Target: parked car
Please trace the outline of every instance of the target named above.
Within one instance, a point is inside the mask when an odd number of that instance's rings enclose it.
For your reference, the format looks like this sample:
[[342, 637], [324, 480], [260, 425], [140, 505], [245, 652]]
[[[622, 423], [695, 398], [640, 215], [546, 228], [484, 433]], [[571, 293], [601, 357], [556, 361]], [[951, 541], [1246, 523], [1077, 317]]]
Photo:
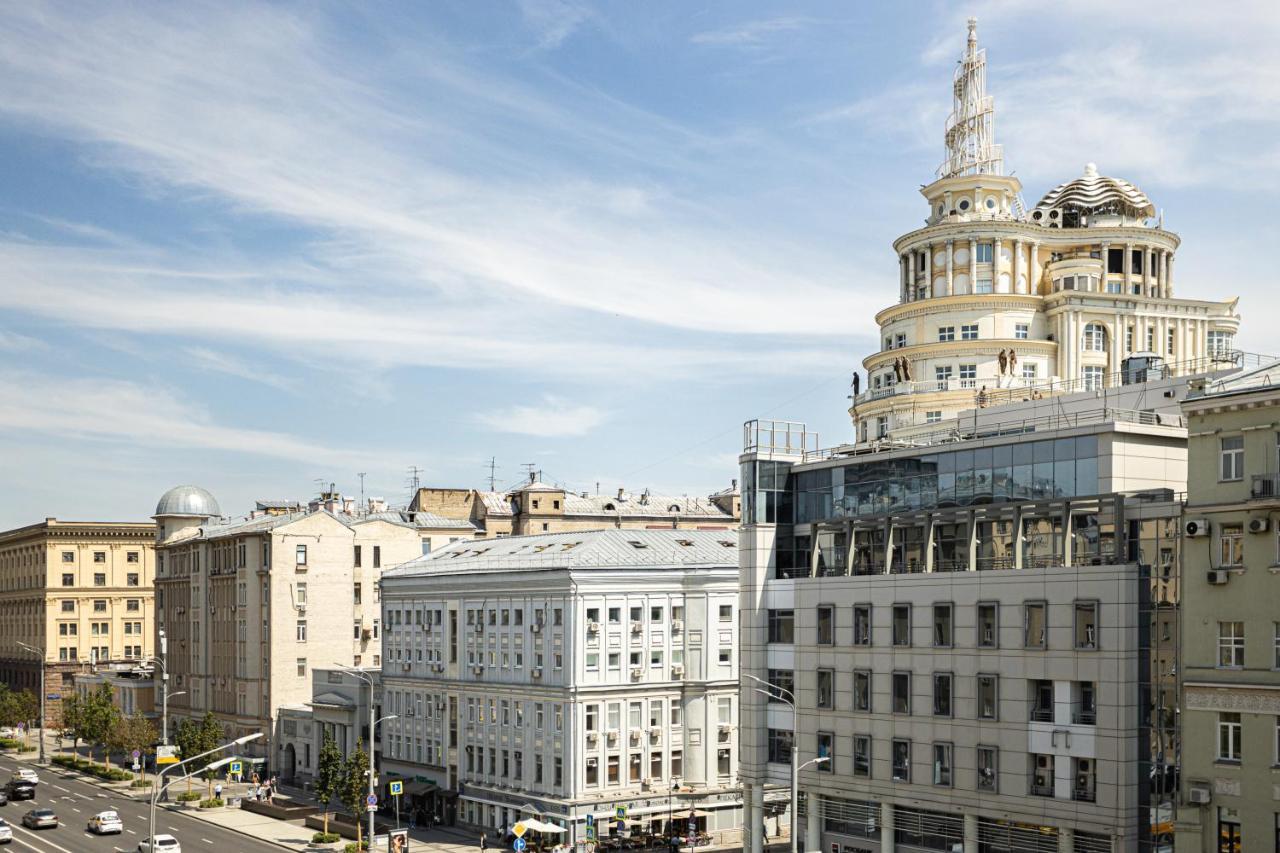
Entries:
[[0, 843], [7, 844], [11, 843], [13, 838], [12, 830], [8, 823], [2, 819], [0, 819]]
[[118, 834], [123, 832], [122, 820], [117, 812], [113, 810], [108, 810], [99, 813], [90, 818], [87, 824], [87, 830], [97, 834], [104, 834], [113, 833]]
[[137, 849], [137, 853], [181, 853], [181, 848], [179, 842], [174, 836], [167, 834], [157, 834], [155, 837], [155, 845], [153, 849], [149, 839], [145, 839], [139, 842]]
[[0, 806], [6, 806], [8, 803], [8, 796], [6, 792], [2, 789], [0, 789]]
[[35, 799], [36, 785], [28, 781], [20, 780], [12, 780], [5, 786], [4, 790], [9, 800]]
[[0, 738], [16, 739], [22, 734], [12, 727], [8, 726], [0, 727]]
[[25, 767], [15, 769], [12, 775], [13, 780], [27, 781], [33, 784], [39, 784], [40, 780], [37, 772], [33, 769]]
[[33, 829], [50, 828], [56, 828], [58, 825], [58, 819], [54, 811], [48, 808], [37, 808], [29, 811], [23, 816], [22, 821], [23, 826]]

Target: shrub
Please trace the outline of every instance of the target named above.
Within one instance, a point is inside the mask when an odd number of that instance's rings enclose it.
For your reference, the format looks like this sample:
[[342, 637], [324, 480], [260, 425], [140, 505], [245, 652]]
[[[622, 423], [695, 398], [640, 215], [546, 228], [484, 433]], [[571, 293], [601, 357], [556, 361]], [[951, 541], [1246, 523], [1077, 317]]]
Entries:
[[190, 802], [200, 800], [202, 796], [198, 791], [184, 791], [177, 794], [176, 799], [179, 802]]
[[347, 843], [344, 848], [344, 853], [360, 853], [363, 851], [368, 849], [368, 844], [362, 841], [359, 845], [354, 842]]
[[21, 749], [23, 745], [22, 741], [10, 738], [0, 738], [0, 748], [5, 749]]
[[202, 800], [198, 804], [200, 808], [205, 809], [222, 807], [224, 804], [223, 800], [215, 797], [213, 798]]
[[337, 833], [332, 833], [316, 832], [311, 839], [311, 844], [320, 844], [333, 843], [341, 840], [341, 836]]
[[149, 788], [152, 784], [151, 780], [136, 779], [131, 784], [131, 788]]

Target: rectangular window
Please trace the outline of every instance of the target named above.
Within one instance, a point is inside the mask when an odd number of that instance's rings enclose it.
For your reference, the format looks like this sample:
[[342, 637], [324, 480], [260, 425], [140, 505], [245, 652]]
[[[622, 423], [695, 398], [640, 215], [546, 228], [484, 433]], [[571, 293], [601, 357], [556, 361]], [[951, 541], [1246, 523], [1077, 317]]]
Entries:
[[980, 277], [976, 279], [975, 289], [974, 292], [978, 294], [989, 294], [993, 293], [993, 282], [992, 278]]
[[998, 766], [998, 748], [989, 746], [978, 746], [976, 758], [977, 772], [977, 790], [992, 793], [997, 792]]
[[650, 606], [650, 622], [656, 624], [662, 623], [664, 618], [664, 606]]
[[950, 787], [952, 783], [952, 761], [953, 745], [948, 743], [934, 743], [933, 748], [933, 785]]
[[1074, 606], [1074, 622], [1075, 648], [1083, 650], [1096, 650], [1098, 646], [1098, 602], [1076, 602]]
[[1241, 715], [1237, 712], [1218, 712], [1218, 761], [1237, 762], [1241, 761], [1242, 739], [1242, 728]]
[[1046, 611], [1047, 606], [1045, 602], [1024, 603], [1024, 647], [1043, 649], [1047, 647], [1047, 634]]
[[892, 610], [892, 645], [897, 646], [911, 646], [910, 626], [911, 604], [895, 604]]
[[925, 424], [933, 424], [940, 423], [942, 419], [942, 410], [934, 410], [932, 411], [926, 411], [925, 416]]
[[354, 545], [354, 566], [358, 568], [362, 566], [362, 545]]
[[297, 620], [296, 627], [296, 640], [299, 642], [307, 642], [307, 624], [306, 620]]
[[1103, 386], [1103, 367], [1099, 366], [1087, 366], [1082, 368], [1082, 377], [1084, 390], [1100, 390]]
[[373, 545], [373, 568], [380, 568], [381, 564], [381, 549], [379, 545]]
[[817, 669], [816, 674], [816, 704], [819, 709], [834, 709], [834, 671], [830, 669]]
[[670, 760], [670, 771], [672, 779], [677, 779], [682, 778], [683, 774], [682, 765], [682, 750], [672, 750]]
[[870, 603], [853, 606], [853, 645], [866, 646], [871, 645], [871, 616], [872, 612]]
[[1229, 353], [1233, 345], [1233, 337], [1230, 332], [1222, 331], [1209, 331], [1207, 334], [1207, 351], [1210, 356], [1221, 356]]
[[854, 777], [870, 778], [872, 765], [871, 760], [871, 750], [872, 746], [871, 737], [864, 735], [855, 735], [853, 739], [853, 773]]
[[[75, 600], [61, 600], [61, 612], [75, 612]], [[1277, 639], [1278, 649], [1280, 649], [1280, 631], [1278, 631], [1278, 641]], [[1278, 651], [1278, 655], [1280, 655], [1280, 651]]]
[[959, 374], [960, 384], [962, 388], [972, 388], [976, 386], [976, 364], [961, 364], [959, 367]]
[[853, 673], [853, 706], [855, 711], [869, 713], [872, 709], [872, 675], [870, 671], [856, 670]]
[[1175, 355], [1175, 329], [1169, 328], [1167, 331], [1167, 336], [1166, 347], [1168, 355]]
[[818, 606], [817, 611], [817, 625], [816, 642], [820, 645], [834, 645], [834, 608], [830, 606]]
[[138, 573], [127, 573], [126, 578], [126, 584], [130, 587], [138, 587], [140, 584], [140, 578]]
[[62, 586], [67, 587], [75, 586], [75, 577], [73, 573], [63, 573], [61, 577], [62, 579]]
[[307, 674], [307, 658], [296, 658], [296, 673], [298, 677], [305, 677]]
[[307, 564], [307, 547], [304, 543], [296, 546], [296, 564], [301, 566]]
[[892, 713], [897, 714], [910, 714], [911, 684], [911, 674], [907, 672], [893, 672], [892, 677]]
[[1033, 363], [1022, 364], [1022, 379], [1027, 380], [1034, 381], [1038, 379], [1038, 364]]
[[907, 336], [903, 333], [899, 333], [895, 335], [894, 344], [895, 348], [902, 348], [907, 346]]
[[1243, 479], [1244, 455], [1244, 441], [1243, 436], [1228, 436], [1220, 439], [1220, 481], [1237, 481]]
[[790, 764], [793, 741], [793, 733], [789, 730], [772, 729], [768, 729], [767, 753], [767, 759], [769, 763]]
[[1244, 623], [1238, 621], [1218, 622], [1218, 668], [1244, 668]]
[[910, 740], [894, 739], [891, 748], [892, 770], [892, 781], [909, 783], [911, 779], [910, 755], [911, 747]]
[[953, 326], [938, 327], [938, 342], [947, 342], [955, 340], [955, 327]]
[[834, 735], [829, 732], [817, 732], [816, 737], [816, 757], [821, 758], [826, 758], [829, 760], [817, 764], [816, 769], [821, 772], [832, 772], [832, 765], [834, 762]]
[[998, 605], [994, 603], [978, 603], [977, 608], [977, 647], [982, 648], [998, 648]]
[[952, 604], [935, 604], [933, 608], [933, 647], [947, 648], [953, 646], [952, 609]]
[[769, 609], [768, 614], [768, 643], [794, 644], [794, 610]]
[[1014, 338], [1020, 340], [1025, 340], [1029, 338], [1029, 324], [1023, 323], [1015, 324], [1015, 331]]
[[61, 554], [61, 558], [63, 563], [73, 563], [75, 557], [74, 552], [70, 551], [62, 551]]
[[733, 618], [733, 606], [729, 604], [720, 604], [718, 610], [720, 622], [732, 622]]
[[933, 678], [933, 716], [949, 717], [952, 715], [952, 675], [948, 673], [934, 673]]
[[[1273, 623], [1273, 661], [1272, 665], [1273, 669], [1280, 670], [1280, 621]], [[1280, 764], [1280, 760], [1276, 763]]]
[[993, 253], [993, 244], [989, 242], [979, 242], [976, 244], [975, 259], [977, 263], [992, 263]]
[[769, 669], [767, 673], [767, 680], [772, 687], [766, 689], [770, 692], [769, 702], [780, 703], [793, 701], [794, 695], [794, 670]]
[[960, 328], [960, 340], [977, 340], [979, 336], [978, 331], [979, 329], [978, 324], [963, 324]]
[[95, 573], [93, 577], [94, 579], [94, 586], [102, 587], [106, 585], [106, 573]]
[[1220, 529], [1219, 540], [1220, 545], [1219, 566], [1226, 567], [1243, 565], [1243, 524], [1223, 524]]
[[978, 719], [989, 720], [998, 720], [998, 676], [993, 674], [978, 674], [977, 679], [976, 714]]
[[943, 366], [935, 366], [935, 380], [941, 383], [949, 382], [953, 376], [953, 367], [949, 365], [945, 365]]

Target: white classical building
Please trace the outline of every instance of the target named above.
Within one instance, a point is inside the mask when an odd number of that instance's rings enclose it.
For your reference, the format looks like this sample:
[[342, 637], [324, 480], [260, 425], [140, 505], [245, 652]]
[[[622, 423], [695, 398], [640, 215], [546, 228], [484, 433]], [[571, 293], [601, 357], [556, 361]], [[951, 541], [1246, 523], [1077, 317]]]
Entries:
[[1232, 347], [1239, 320], [1235, 301], [1174, 298], [1174, 265], [1180, 237], [1163, 227], [1163, 217], [1144, 192], [1125, 180], [1101, 175], [1088, 163], [1082, 176], [1053, 188], [1029, 212], [1023, 208], [1020, 180], [1004, 173], [1003, 150], [994, 141], [994, 101], [986, 92], [986, 56], [977, 46], [975, 20], [970, 20], [967, 46], [953, 80], [954, 108], [945, 128], [946, 158], [935, 181], [920, 190], [929, 207], [924, 226], [902, 236], [893, 244], [900, 261], [899, 302], [877, 314], [882, 348], [863, 360], [868, 385], [856, 388], [851, 410], [860, 442], [911, 437], [946, 428], [960, 410], [1124, 384], [1124, 359], [1139, 353], [1165, 374], [1188, 375], [1228, 367], [1240, 357]]
[[565, 827], [569, 844], [588, 840], [588, 815], [601, 837], [614, 833], [617, 808], [626, 809], [625, 832], [664, 831], [670, 818], [684, 831], [691, 819], [699, 829], [736, 836], [742, 819], [737, 774], [737, 537], [722, 531], [610, 529], [514, 537], [454, 544], [383, 574], [383, 713], [399, 716], [382, 725], [384, 778], [408, 778], [406, 806], [430, 811], [437, 820], [496, 831], [531, 815]]

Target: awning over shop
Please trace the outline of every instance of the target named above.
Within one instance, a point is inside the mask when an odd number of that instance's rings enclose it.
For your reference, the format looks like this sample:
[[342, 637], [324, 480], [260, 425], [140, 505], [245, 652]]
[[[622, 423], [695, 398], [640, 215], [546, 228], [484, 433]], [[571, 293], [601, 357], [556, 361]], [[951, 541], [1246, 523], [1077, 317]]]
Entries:
[[520, 821], [525, 825], [526, 829], [541, 833], [552, 834], [557, 834], [567, 832], [565, 828], [541, 821], [535, 818], [527, 818]]
[[418, 781], [406, 781], [404, 785], [405, 794], [411, 796], [420, 796], [440, 790], [439, 786], [432, 782]]

